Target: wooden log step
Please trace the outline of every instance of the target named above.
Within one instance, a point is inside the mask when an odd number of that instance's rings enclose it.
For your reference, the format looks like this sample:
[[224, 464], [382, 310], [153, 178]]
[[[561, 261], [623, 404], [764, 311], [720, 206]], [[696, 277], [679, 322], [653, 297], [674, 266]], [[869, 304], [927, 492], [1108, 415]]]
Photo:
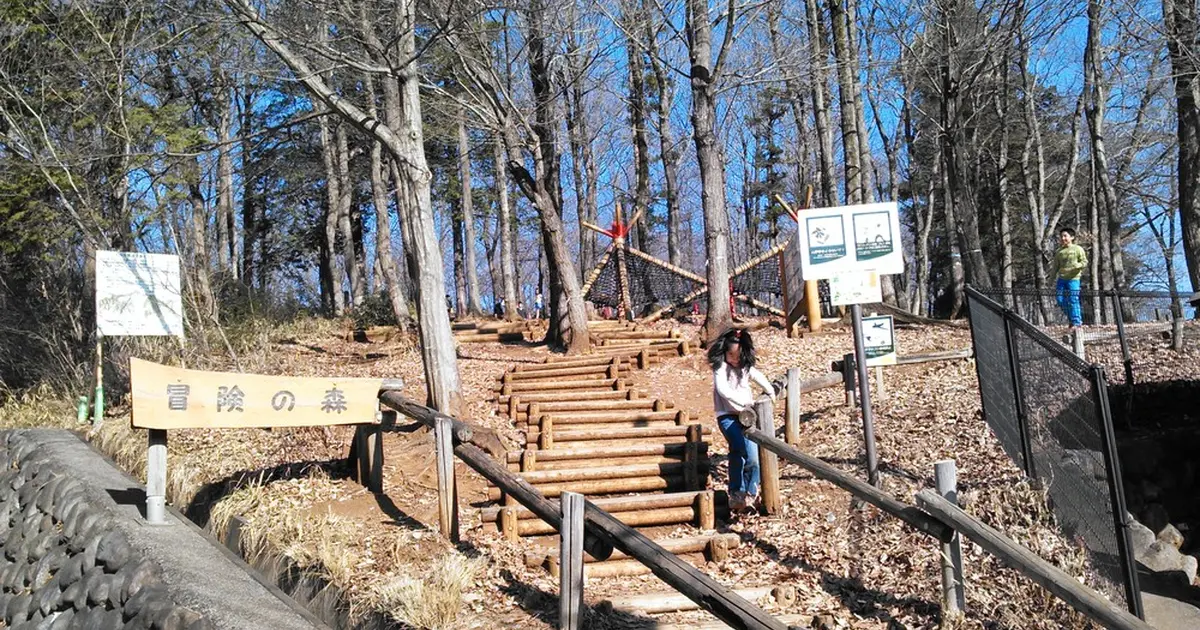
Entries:
[[[683, 454], [686, 442], [681, 442], [671, 443], [642, 444], [619, 446], [608, 446], [569, 448], [540, 451], [532, 451], [538, 463], [552, 462], [572, 460], [584, 460], [610, 457], [614, 458], [638, 456]], [[526, 451], [510, 451], [507, 455], [507, 463], [519, 463]]]
[[454, 340], [461, 343], [471, 343], [494, 342], [504, 343], [519, 342], [524, 340], [524, 333], [516, 332], [514, 333], [464, 333], [454, 334]]
[[[625, 382], [620, 379], [577, 379], [547, 382], [539, 381], [514, 382], [507, 385], [510, 391], [515, 393], [539, 391], [543, 392], [552, 391], [566, 391], [583, 390], [598, 391], [604, 389], [621, 391]], [[494, 391], [504, 391], [505, 384], [498, 384], [492, 387]]]
[[[622, 559], [591, 563], [585, 563], [584, 568], [585, 579], [591, 579], [634, 576], [651, 574], [652, 570], [637, 559]], [[697, 567], [703, 567], [706, 562], [704, 554], [677, 554], [680, 559]], [[547, 561], [549, 572], [556, 580], [559, 576], [558, 557], [552, 557]]]
[[588, 323], [589, 330], [594, 329], [638, 329], [638, 324], [634, 322], [623, 321], [619, 320], [590, 320]]
[[[538, 490], [546, 497], [557, 497], [564, 491], [568, 491], [588, 495], [612, 494], [649, 491], [679, 490], [684, 488], [684, 479], [682, 475], [675, 476], [650, 476], [551, 483], [537, 486]], [[488, 488], [488, 500], [496, 501], [502, 499], [502, 491], [497, 488]]]
[[566, 413], [542, 414], [542, 416], [550, 415], [556, 427], [580, 425], [585, 424], [622, 423], [630, 422], [634, 423], [660, 421], [671, 421], [680, 424], [686, 424], [692, 419], [686, 412], [675, 410], [649, 411], [643, 410], [584, 413]]
[[475, 322], [452, 322], [451, 325], [452, 331], [464, 331], [475, 330], [479, 324]]
[[[687, 437], [687, 426], [657, 426], [652, 427], [620, 428], [616, 427], [600, 428], [590, 428], [567, 430], [555, 430], [553, 435], [555, 443], [593, 441], [659, 439], [669, 437]], [[705, 435], [712, 435], [712, 428], [705, 426], [702, 430]]]
[[[639, 390], [630, 390], [620, 391], [606, 390], [596, 391], [539, 392], [527, 392], [518, 395], [521, 402], [582, 401], [613, 400], [630, 400], [646, 398], [646, 393]], [[498, 406], [507, 409], [511, 397], [502, 395], [497, 398]]]
[[657, 330], [612, 331], [605, 331], [596, 335], [603, 339], [678, 339], [683, 337], [680, 331], [676, 329], [663, 331]]
[[579, 357], [566, 357], [552, 361], [536, 363], [520, 363], [513, 366], [512, 370], [517, 372], [532, 371], [554, 370], [564, 367], [576, 367], [596, 365], [610, 365], [614, 360], [620, 363], [627, 363], [631, 362], [629, 358], [622, 357], [586, 356]]
[[[732, 630], [733, 627], [719, 620], [710, 620], [702, 622], [690, 622], [678, 624], [655, 624], [655, 630]], [[789, 627], [808, 627], [814, 616], [810, 613], [774, 615], [773, 619]]]
[[514, 420], [526, 419], [531, 410], [540, 415], [553, 414], [557, 421], [562, 415], [574, 412], [611, 412], [634, 411], [665, 411], [670, 409], [670, 405], [660, 400], [645, 399], [623, 400], [544, 401], [546, 402], [532, 401], [526, 402], [524, 398], [520, 397], [516, 406], [517, 413]]
[[[641, 429], [665, 429], [680, 426], [670, 421], [636, 421], [634, 422], [614, 422], [602, 424], [584, 425], [568, 425], [567, 429], [574, 430], [581, 428], [594, 428], [593, 435], [584, 440], [603, 440], [608, 438], [602, 434], [618, 430]], [[543, 444], [541, 440], [542, 432], [537, 425], [527, 425], [522, 423], [517, 426], [518, 430], [523, 431], [526, 437], [526, 444], [530, 446], [535, 445], [544, 450], [554, 449], [554, 445], [560, 441], [560, 436], [565, 433], [571, 435], [570, 431], [561, 431], [556, 427], [548, 434], [551, 438], [549, 445]], [[662, 438], [655, 437], [650, 439], [658, 440]]]
[[[697, 520], [697, 513], [694, 506], [630, 511], [613, 514], [617, 519], [623, 523], [632, 527], [645, 527], [682, 524], [694, 524]], [[516, 525], [518, 537], [551, 535], [556, 532], [553, 526], [539, 519], [519, 520]], [[499, 527], [493, 523], [484, 523], [484, 531], [499, 531]]]
[[549, 370], [514, 372], [509, 372], [503, 375], [500, 382], [518, 382], [548, 379], [562, 379], [566, 377], [573, 377], [572, 380], [614, 378], [618, 377], [619, 368], [611, 365], [599, 365], [571, 368], [566, 368], [559, 370]]
[[683, 453], [672, 456], [665, 455], [653, 456], [634, 456], [617, 458], [611, 457], [592, 459], [542, 462], [538, 461], [532, 469], [525, 463], [506, 464], [509, 470], [515, 472], [523, 472], [561, 470], [566, 470], [574, 468], [586, 468], [609, 467], [616, 465], [624, 466], [638, 464], [664, 464], [675, 463], [683, 461]]
[[[676, 591], [661, 593], [654, 593], [610, 598], [599, 602], [596, 608], [616, 610], [637, 614], [658, 614], [699, 610], [700, 605]], [[760, 602], [766, 600], [781, 608], [787, 608], [795, 605], [797, 596], [795, 587], [788, 585], [771, 585], [764, 586], [734, 589], [737, 594], [752, 602]]]
[[590, 468], [536, 471], [526, 472], [519, 474], [528, 482], [535, 485], [578, 481], [595, 480], [650, 476], [664, 476], [682, 474], [683, 463], [668, 463], [666, 464], [639, 464]]
[[[636, 495], [621, 497], [610, 497], [590, 499], [592, 504], [610, 513], [616, 513], [649, 509], [659, 509], [694, 506], [701, 496], [714, 494], [712, 490], [688, 491], [659, 494]], [[479, 510], [479, 515], [482, 522], [495, 522], [499, 520], [501, 511], [505, 509], [514, 509], [517, 520], [538, 519], [535, 514], [523, 506], [494, 506]]]
[[[668, 552], [674, 554], [705, 553], [709, 561], [720, 562], [726, 560], [729, 550], [738, 548], [742, 542], [738, 534], [713, 534], [693, 537], [654, 540], [654, 542]], [[527, 552], [525, 556], [526, 566], [531, 567], [545, 566], [548, 559], [559, 555], [556, 538], [551, 538], [545, 545], [539, 544], [537, 549]], [[628, 559], [627, 555], [615, 549], [609, 559], [611, 561]], [[594, 558], [585, 552], [584, 559], [587, 564], [597, 562]]]

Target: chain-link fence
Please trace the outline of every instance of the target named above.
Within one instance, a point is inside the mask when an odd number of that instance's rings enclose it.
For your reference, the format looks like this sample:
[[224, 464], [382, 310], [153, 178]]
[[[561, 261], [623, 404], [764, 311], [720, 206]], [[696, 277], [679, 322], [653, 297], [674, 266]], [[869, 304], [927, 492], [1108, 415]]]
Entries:
[[1131, 550], [1123, 489], [1103, 367], [1087, 364], [1014, 311], [968, 287], [970, 321], [984, 417], [1011, 458], [1047, 491], [1051, 507], [1066, 538], [1086, 549], [1094, 573], [1088, 576], [1090, 585], [1139, 616], [1143, 615], [1135, 563]]

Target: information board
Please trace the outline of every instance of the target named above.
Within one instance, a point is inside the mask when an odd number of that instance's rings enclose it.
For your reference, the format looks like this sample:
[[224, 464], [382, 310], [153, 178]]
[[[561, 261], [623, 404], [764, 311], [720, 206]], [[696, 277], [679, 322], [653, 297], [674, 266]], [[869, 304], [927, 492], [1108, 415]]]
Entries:
[[897, 203], [892, 202], [807, 210], [799, 214], [800, 271], [804, 280], [830, 279], [842, 273], [871, 271], [881, 275], [903, 273], [904, 263]]
[[105, 251], [96, 251], [96, 318], [98, 332], [104, 336], [184, 336], [179, 258], [175, 255]]
[[882, 302], [882, 292], [878, 274], [871, 272], [847, 272], [829, 279], [830, 294], [831, 304], [835, 306], [857, 304], [869, 304]]

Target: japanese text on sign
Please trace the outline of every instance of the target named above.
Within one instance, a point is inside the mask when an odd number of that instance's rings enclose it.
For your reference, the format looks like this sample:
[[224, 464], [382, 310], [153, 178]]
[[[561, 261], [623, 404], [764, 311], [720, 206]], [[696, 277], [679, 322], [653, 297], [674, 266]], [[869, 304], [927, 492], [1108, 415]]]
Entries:
[[897, 347], [895, 339], [892, 315], [872, 316], [863, 318], [862, 325], [863, 343], [868, 367], [888, 365], [895, 365], [897, 360]]
[[381, 385], [380, 379], [287, 377], [198, 371], [161, 365], [131, 358], [131, 376], [133, 396], [133, 426], [139, 428], [169, 429], [190, 428], [233, 428], [307, 426], [377, 423], [378, 395]]

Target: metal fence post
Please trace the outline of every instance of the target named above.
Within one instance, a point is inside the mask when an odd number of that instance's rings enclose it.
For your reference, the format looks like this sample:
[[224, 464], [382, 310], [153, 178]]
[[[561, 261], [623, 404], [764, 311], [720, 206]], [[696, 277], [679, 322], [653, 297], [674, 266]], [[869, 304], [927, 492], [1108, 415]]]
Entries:
[[1144, 618], [1137, 573], [1137, 565], [1133, 554], [1129, 531], [1129, 526], [1115, 435], [1108, 397], [1105, 373], [1102, 366], [1093, 365], [1089, 369], [1089, 377], [1091, 381], [1103, 437], [1103, 455], [1106, 467], [1115, 528], [1115, 536], [1124, 575], [1125, 594], [1130, 612], [1140, 618]]
[[1018, 351], [1018, 346], [1015, 342], [1011, 320], [1012, 314], [1007, 310], [1002, 313], [1004, 325], [1004, 333], [1008, 351], [1010, 372], [1019, 433], [1021, 443], [1022, 457], [1026, 474], [1031, 479], [1036, 478], [1036, 466], [1032, 455], [1031, 438], [1029, 432], [1027, 413], [1022, 387], [1022, 381]]
[[1126, 386], [1132, 386], [1134, 383], [1131, 354], [1126, 333], [1124, 319], [1123, 300], [1120, 292], [1113, 292], [1112, 297], [1119, 341], [1121, 348], [1124, 368], [1125, 382]]
[[560, 534], [560, 555], [559, 562], [560, 596], [559, 630], [579, 630], [582, 626], [582, 596], [584, 577], [583, 541], [584, 537], [584, 495], [572, 492], [564, 492], [559, 496], [562, 512], [562, 522]]
[[[941, 560], [942, 574], [943, 604], [947, 616], [961, 615], [965, 610], [965, 596], [960, 533], [955, 531], [952, 540], [942, 544], [942, 556]], [[956, 463], [952, 459], [935, 462], [935, 481], [938, 494], [951, 503], [957, 505]]]
[[165, 497], [167, 474], [167, 431], [163, 429], [149, 429], [148, 434], [148, 447], [146, 497], [146, 521], [151, 524], [166, 524]]

